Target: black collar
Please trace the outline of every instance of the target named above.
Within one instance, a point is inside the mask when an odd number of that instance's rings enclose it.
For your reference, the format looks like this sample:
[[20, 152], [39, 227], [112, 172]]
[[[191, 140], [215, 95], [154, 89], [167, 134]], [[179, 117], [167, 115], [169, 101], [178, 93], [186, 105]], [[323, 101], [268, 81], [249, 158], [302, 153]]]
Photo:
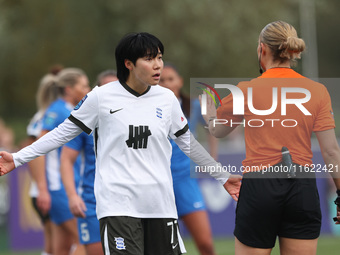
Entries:
[[130, 93], [137, 97], [139, 97], [145, 94], [150, 90], [151, 86], [147, 86], [149, 87], [141, 94], [137, 92], [130, 87], [124, 82], [120, 81], [120, 84]]

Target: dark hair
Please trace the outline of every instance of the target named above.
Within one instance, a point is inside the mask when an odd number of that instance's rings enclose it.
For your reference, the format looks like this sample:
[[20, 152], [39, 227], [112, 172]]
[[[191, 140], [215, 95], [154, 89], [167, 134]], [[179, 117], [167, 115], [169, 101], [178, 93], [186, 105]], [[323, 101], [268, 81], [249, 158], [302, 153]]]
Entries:
[[[184, 114], [186, 118], [190, 118], [190, 115], [191, 101], [190, 97], [183, 93], [181, 89], [180, 94], [180, 98], [182, 102], [182, 109]], [[180, 75], [179, 71], [177, 67], [177, 66], [170, 62], [166, 62], [164, 65], [164, 68], [169, 67], [167, 68], [171, 68], [179, 75]]]
[[129, 75], [129, 70], [125, 66], [124, 61], [127, 59], [131, 61], [135, 65], [138, 58], [141, 58], [149, 55], [153, 58], [157, 56], [160, 50], [163, 55], [164, 51], [164, 47], [160, 40], [156, 37], [148, 33], [142, 32], [144, 33], [132, 33], [125, 36], [121, 39], [116, 48], [115, 53], [117, 72], [117, 76], [120, 81], [125, 82]]

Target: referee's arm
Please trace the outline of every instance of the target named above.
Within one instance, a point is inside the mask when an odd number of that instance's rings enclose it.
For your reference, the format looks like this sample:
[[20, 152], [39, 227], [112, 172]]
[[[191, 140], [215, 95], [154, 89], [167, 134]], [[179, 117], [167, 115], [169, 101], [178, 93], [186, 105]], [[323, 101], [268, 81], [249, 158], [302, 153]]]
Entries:
[[333, 179], [337, 189], [340, 190], [340, 168], [339, 170], [340, 164], [340, 150], [335, 134], [334, 129], [330, 129], [328, 130], [315, 132], [316, 135], [318, 140], [323, 158], [326, 165], [330, 171], [330, 175], [331, 175]]

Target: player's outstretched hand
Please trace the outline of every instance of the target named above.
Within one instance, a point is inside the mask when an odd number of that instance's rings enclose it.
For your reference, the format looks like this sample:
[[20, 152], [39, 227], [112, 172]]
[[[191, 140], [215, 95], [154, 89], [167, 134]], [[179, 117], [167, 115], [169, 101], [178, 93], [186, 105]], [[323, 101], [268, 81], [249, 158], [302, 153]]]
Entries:
[[86, 217], [85, 213], [87, 209], [85, 204], [83, 200], [77, 195], [75, 195], [69, 198], [69, 205], [71, 213], [76, 217], [86, 218], [84, 217]]
[[15, 164], [14, 163], [12, 154], [5, 151], [1, 151], [0, 154], [0, 176], [4, 175], [8, 173], [14, 169], [15, 168]]
[[238, 201], [239, 194], [240, 192], [242, 176], [240, 175], [230, 175], [228, 180], [227, 181], [224, 185], [224, 187], [226, 190], [231, 196], [235, 201]]

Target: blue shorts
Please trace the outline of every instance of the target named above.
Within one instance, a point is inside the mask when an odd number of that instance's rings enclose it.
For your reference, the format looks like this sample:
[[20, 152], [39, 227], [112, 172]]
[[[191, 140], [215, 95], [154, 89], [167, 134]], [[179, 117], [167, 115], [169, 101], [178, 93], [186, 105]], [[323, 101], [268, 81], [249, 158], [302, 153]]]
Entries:
[[205, 210], [205, 204], [199, 186], [197, 179], [190, 178], [190, 176], [183, 178], [180, 180], [173, 183], [176, 204], [178, 216], [181, 217], [196, 211]]
[[51, 202], [50, 217], [51, 221], [58, 225], [59, 225], [65, 222], [74, 218], [74, 217], [69, 208], [68, 199], [65, 190], [61, 189], [63, 190], [54, 191], [50, 191], [51, 198]]
[[95, 215], [94, 216], [90, 216], [85, 218], [78, 218], [77, 222], [78, 224], [78, 230], [80, 243], [85, 245], [94, 243], [101, 242], [100, 233], [100, 226], [99, 221]]

